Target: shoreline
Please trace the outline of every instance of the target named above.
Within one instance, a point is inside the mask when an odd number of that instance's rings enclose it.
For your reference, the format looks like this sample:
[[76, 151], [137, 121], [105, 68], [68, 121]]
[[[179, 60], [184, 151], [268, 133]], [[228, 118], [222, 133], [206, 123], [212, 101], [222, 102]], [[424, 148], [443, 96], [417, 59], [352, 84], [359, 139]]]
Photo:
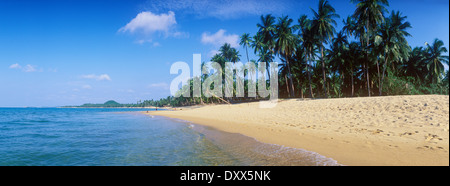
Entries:
[[152, 111], [143, 114], [156, 115], [185, 120], [226, 132], [237, 133], [254, 138], [260, 142], [307, 150], [335, 160], [340, 164], [353, 165], [449, 165], [449, 109], [449, 96], [443, 95], [417, 95], [415, 96], [397, 96], [349, 98], [306, 100], [294, 99], [280, 100], [277, 106], [271, 109], [261, 109], [258, 102], [254, 103], [244, 103], [229, 105], [215, 105], [172, 111]]
[[[265, 143], [260, 141], [253, 137], [244, 135], [239, 133], [231, 133], [208, 126], [195, 123], [185, 120], [163, 116], [144, 114], [149, 115], [153, 118], [158, 117], [164, 118], [164, 119], [181, 123], [187, 125], [190, 129], [200, 133], [221, 149], [226, 151], [228, 154], [232, 155], [236, 158], [246, 161], [247, 163], [252, 162], [251, 165], [262, 166], [344, 166], [333, 159], [319, 154], [315, 152], [309, 151], [302, 149], [288, 147], [281, 145]], [[275, 157], [271, 152], [277, 151], [277, 155]], [[237, 167], [241, 165], [233, 165]], [[243, 165], [247, 167], [247, 164]]]

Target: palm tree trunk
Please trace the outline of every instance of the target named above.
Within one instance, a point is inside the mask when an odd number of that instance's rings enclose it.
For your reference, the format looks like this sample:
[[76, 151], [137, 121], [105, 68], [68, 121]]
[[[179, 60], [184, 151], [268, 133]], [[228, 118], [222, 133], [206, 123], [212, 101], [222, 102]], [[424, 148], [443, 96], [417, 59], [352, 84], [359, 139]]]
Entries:
[[290, 96], [290, 94], [288, 80], [286, 73], [285, 76], [286, 88], [289, 98]]
[[378, 83], [379, 87], [379, 96], [382, 96], [382, 91], [381, 87], [382, 89], [381, 80], [380, 71], [378, 59], [376, 60], [378, 75], [378, 81], [379, 85]]
[[297, 78], [297, 83], [300, 87], [300, 97], [303, 98], [303, 93], [300, 80]]
[[246, 47], [245, 46], [246, 50], [247, 62], [251, 62], [249, 61], [248, 52], [248, 48]]
[[354, 77], [353, 72], [353, 68], [351, 65], [351, 79], [352, 87], [351, 96], [354, 97]]
[[326, 85], [326, 74], [325, 70], [324, 57], [323, 50], [323, 46], [321, 46], [321, 60], [322, 64], [323, 80], [323, 86], [325, 97], [328, 98], [327, 90]]
[[383, 67], [382, 77], [380, 87], [380, 96], [382, 95], [382, 91], [384, 79], [385, 77], [385, 73], [387, 66], [388, 57], [386, 55], [385, 61]]
[[[300, 92], [300, 97], [303, 98], [304, 98], [303, 91], [303, 87], [301, 85]], [[300, 82], [299, 83], [300, 85]]]
[[367, 63], [366, 70], [367, 84], [368, 92], [368, 96], [371, 97], [370, 83], [369, 70], [368, 62], [365, 63]]
[[368, 52], [369, 44], [369, 35], [367, 34], [370, 34], [369, 23], [367, 19], [366, 23], [366, 27], [368, 32], [366, 35], [366, 61], [367, 65], [366, 69], [367, 73], [366, 72], [367, 78], [367, 84], [368, 92], [368, 96], [371, 97], [370, 83], [369, 70], [369, 50]]
[[291, 86], [291, 96], [294, 97], [295, 97], [294, 86], [293, 87], [292, 75], [290, 67], [289, 59], [288, 55], [286, 55], [286, 59], [289, 75], [289, 79]]
[[312, 87], [311, 76], [309, 68], [311, 63], [312, 62], [308, 61], [307, 71], [309, 84], [309, 88], [310, 98], [314, 98], [312, 90]]
[[[270, 80], [270, 62], [265, 62], [267, 63], [266, 68], [269, 80]], [[274, 49], [269, 48], [270, 53], [269, 53], [272, 57], [272, 53], [274, 53], [273, 50]]]
[[343, 93], [344, 81], [344, 77], [345, 79], [344, 73], [342, 73], [341, 78], [340, 88], [339, 91], [340, 91], [339, 94], [339, 99], [341, 95], [343, 95], [342, 91]]

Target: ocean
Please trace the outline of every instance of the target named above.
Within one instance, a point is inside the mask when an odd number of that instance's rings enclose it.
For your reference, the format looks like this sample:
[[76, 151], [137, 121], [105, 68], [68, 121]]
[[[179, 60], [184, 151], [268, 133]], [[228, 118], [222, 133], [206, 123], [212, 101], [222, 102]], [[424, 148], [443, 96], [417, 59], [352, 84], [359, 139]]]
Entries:
[[316, 153], [303, 150], [261, 143], [254, 139], [242, 135], [223, 132], [184, 121], [157, 116], [145, 115], [137, 111], [146, 111], [150, 109], [104, 108], [0, 108], [0, 166], [175, 166], [182, 165], [189, 166], [268, 165], [338, 165], [336, 161], [322, 156]]

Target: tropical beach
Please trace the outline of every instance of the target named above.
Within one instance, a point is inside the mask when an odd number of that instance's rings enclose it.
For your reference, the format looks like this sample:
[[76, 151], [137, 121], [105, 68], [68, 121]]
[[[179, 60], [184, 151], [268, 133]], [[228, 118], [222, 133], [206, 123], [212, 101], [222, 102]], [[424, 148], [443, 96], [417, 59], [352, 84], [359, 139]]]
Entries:
[[336, 1], [324, 0], [212, 0], [208, 1], [186, 0], [48, 1], [17, 0], [0, 2], [0, 166], [90, 165], [225, 166], [331, 166], [337, 165], [360, 166], [449, 166], [449, 0], [431, 0], [423, 1], [355, 0]]
[[419, 95], [417, 96], [396, 96], [361, 98], [322, 99], [313, 100], [307, 99], [294, 99], [280, 100], [275, 108], [268, 109], [260, 108], [258, 102], [227, 105], [219, 105], [205, 106], [198, 108], [179, 108], [174, 111], [164, 111], [150, 112], [149, 114], [181, 119], [233, 133], [238, 133], [252, 137], [262, 142], [303, 149], [315, 152], [338, 161], [342, 165], [438, 165], [449, 166], [449, 95]]

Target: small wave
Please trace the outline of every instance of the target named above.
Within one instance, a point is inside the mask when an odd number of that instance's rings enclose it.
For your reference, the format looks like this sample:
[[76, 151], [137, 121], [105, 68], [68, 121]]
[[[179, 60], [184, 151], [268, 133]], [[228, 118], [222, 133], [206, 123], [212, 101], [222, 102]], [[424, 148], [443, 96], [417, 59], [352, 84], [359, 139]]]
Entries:
[[238, 159], [247, 160], [244, 164], [253, 165], [268, 165], [270, 166], [275, 165], [290, 166], [294, 165], [301, 166], [342, 166], [336, 160], [324, 156], [318, 153], [297, 148], [287, 147], [281, 145], [265, 143], [257, 140], [257, 139], [240, 134], [220, 131], [208, 127], [200, 126], [193, 129], [196, 131], [204, 135], [216, 145], [233, 156]]
[[331, 158], [328, 158], [318, 153], [297, 148], [287, 147], [275, 144], [270, 144], [258, 142], [262, 144], [257, 148], [254, 149], [254, 151], [261, 155], [266, 156], [272, 157], [278, 159], [283, 159], [289, 161], [292, 165], [299, 164], [303, 164], [307, 161], [307, 165], [320, 166], [343, 166], [335, 160]]
[[37, 123], [45, 123], [52, 122], [52, 121], [44, 119], [22, 119], [18, 120], [13, 120], [8, 122], [8, 123], [21, 124]]
[[26, 134], [22, 135], [25, 137], [29, 137], [33, 139], [38, 139], [36, 138], [43, 139], [52, 139], [61, 137], [59, 135], [43, 134], [35, 133], [31, 133], [33, 134]]

